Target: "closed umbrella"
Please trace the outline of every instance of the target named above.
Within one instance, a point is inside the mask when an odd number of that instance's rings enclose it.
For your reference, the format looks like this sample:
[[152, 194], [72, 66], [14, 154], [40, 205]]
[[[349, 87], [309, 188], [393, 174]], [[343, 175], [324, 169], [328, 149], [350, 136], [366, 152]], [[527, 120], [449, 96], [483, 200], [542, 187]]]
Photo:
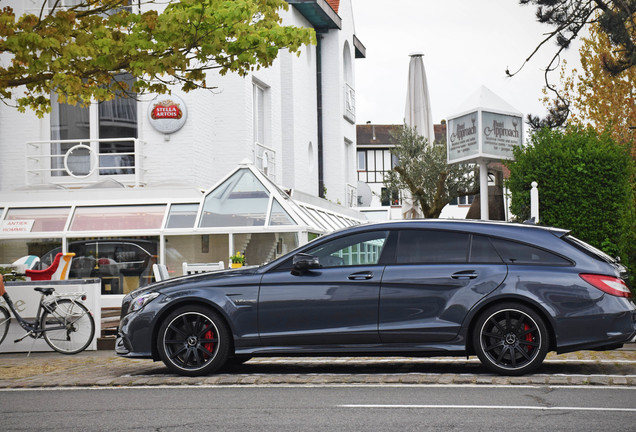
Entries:
[[[413, 53], [410, 60], [405, 111], [405, 121], [406, 125], [413, 128], [431, 144], [434, 142], [434, 131], [426, 75], [423, 60], [423, 53]], [[404, 219], [411, 219], [423, 217], [420, 207], [414, 202], [409, 191], [405, 191], [401, 212]]]

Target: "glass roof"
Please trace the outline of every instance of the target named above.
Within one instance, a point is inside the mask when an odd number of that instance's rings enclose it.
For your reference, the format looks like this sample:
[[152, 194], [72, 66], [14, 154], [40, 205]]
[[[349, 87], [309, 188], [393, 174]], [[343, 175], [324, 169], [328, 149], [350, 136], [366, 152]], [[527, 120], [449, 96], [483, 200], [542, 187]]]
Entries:
[[[49, 196], [50, 201], [36, 200], [16, 206], [3, 204], [0, 208], [0, 219], [4, 211], [4, 220], [0, 220], [0, 236], [5, 237], [42, 232], [62, 234], [66, 232], [120, 231], [139, 230], [149, 231], [172, 230], [194, 230], [203, 231], [207, 228], [215, 232], [224, 229], [258, 227], [254, 232], [270, 227], [287, 231], [296, 227], [300, 230], [321, 234], [366, 222], [365, 215], [356, 211], [298, 191], [284, 191], [273, 183], [251, 164], [241, 164], [218, 184], [203, 195], [196, 196], [186, 195], [179, 189], [167, 194], [152, 195], [144, 191], [143, 204], [130, 205], [130, 197], [124, 198], [113, 195], [102, 200], [91, 195], [91, 200], [83, 205], [83, 199], [68, 196], [78, 191], [60, 191], [60, 196]], [[78, 203], [70, 206], [54, 205], [61, 201]], [[127, 193], [138, 193], [142, 191], [125, 191]]]
[[198, 224], [199, 228], [212, 227], [265, 226], [297, 225], [307, 227], [312, 230], [320, 232], [328, 232], [366, 221], [361, 214], [358, 220], [325, 208], [321, 208], [314, 203], [310, 204], [300, 204], [293, 199], [251, 165], [242, 165], [218, 185], [207, 193], [203, 203], [200, 219]]

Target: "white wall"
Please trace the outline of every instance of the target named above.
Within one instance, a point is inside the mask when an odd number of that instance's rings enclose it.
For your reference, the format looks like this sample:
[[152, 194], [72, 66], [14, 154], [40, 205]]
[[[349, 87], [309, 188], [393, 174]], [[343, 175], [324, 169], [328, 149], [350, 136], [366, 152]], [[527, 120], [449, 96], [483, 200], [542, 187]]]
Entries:
[[[147, 184], [168, 183], [184, 183], [203, 188], [211, 187], [244, 159], [253, 160], [252, 83], [254, 79], [267, 85], [269, 100], [267, 145], [276, 150], [276, 182], [287, 188], [294, 188], [314, 195], [318, 194], [318, 151], [316, 76], [316, 46], [303, 47], [300, 57], [282, 50], [273, 66], [252, 73], [244, 78], [232, 73], [222, 77], [214, 72], [209, 73], [207, 83], [219, 87], [214, 91], [198, 90], [185, 94], [175, 90], [175, 94], [185, 101], [188, 111], [187, 123], [177, 132], [167, 136], [157, 131], [149, 124], [147, 112], [153, 96], [144, 96], [138, 106], [139, 138], [145, 141], [143, 181]], [[334, 202], [345, 203], [345, 184], [348, 177], [355, 185], [355, 126], [344, 119], [344, 80], [342, 63], [344, 42], [349, 41], [352, 64], [355, 68], [352, 15], [350, 1], [344, 0], [340, 3], [339, 15], [343, 18], [343, 30], [331, 30], [323, 39], [324, 177], [328, 189], [327, 198]], [[30, 111], [24, 114], [0, 104], [0, 190], [11, 190], [25, 185], [25, 147], [27, 141], [48, 140], [50, 136], [50, 118], [37, 119]], [[291, 7], [284, 15], [284, 25], [309, 26], [308, 21], [295, 9]], [[349, 158], [345, 157], [345, 138], [351, 142]]]

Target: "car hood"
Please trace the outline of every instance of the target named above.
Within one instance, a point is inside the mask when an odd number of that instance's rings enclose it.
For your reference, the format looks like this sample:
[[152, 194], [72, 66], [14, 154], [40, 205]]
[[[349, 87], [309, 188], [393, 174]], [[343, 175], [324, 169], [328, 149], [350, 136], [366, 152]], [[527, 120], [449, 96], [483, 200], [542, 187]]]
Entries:
[[181, 285], [185, 282], [191, 282], [214, 281], [224, 279], [232, 278], [254, 274], [258, 272], [259, 266], [248, 266], [236, 269], [232, 269], [218, 270], [202, 273], [175, 277], [151, 284], [133, 291], [124, 298], [124, 302], [129, 299], [133, 299], [143, 294], [151, 292], [162, 292], [175, 286]]

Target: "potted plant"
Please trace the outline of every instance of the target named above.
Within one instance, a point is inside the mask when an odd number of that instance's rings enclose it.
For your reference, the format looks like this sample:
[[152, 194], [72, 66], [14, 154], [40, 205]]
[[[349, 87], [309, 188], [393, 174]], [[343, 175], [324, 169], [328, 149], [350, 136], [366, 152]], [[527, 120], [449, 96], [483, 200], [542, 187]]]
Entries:
[[231, 268], [239, 268], [243, 266], [245, 262], [245, 256], [239, 251], [235, 254], [231, 256], [230, 255]]

